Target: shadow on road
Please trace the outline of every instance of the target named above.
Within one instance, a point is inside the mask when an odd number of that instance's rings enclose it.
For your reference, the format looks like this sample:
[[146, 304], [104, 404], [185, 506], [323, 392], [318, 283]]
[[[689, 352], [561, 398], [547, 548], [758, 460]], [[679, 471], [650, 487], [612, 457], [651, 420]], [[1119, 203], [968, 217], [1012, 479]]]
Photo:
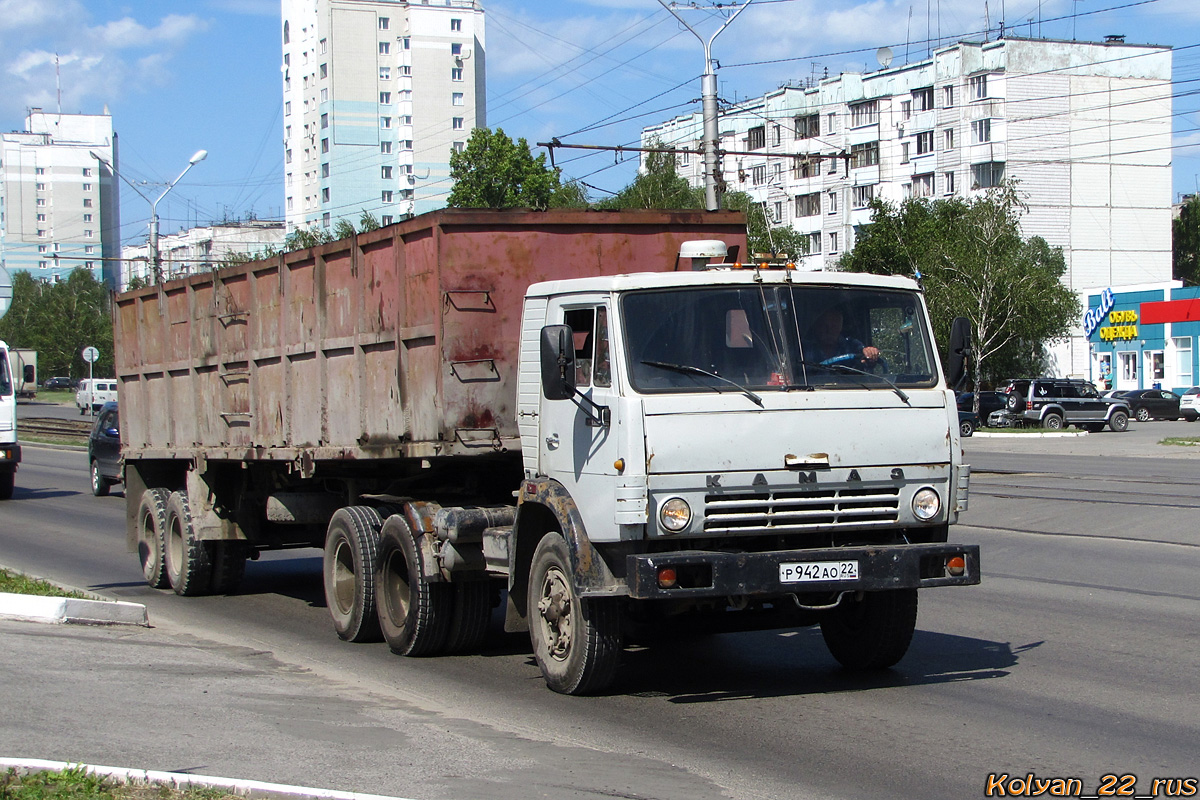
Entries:
[[18, 483], [14, 490], [12, 501], [29, 500], [42, 500], [78, 496], [86, 493], [81, 491], [76, 491], [45, 489], [33, 489], [20, 487], [20, 481], [18, 476]]

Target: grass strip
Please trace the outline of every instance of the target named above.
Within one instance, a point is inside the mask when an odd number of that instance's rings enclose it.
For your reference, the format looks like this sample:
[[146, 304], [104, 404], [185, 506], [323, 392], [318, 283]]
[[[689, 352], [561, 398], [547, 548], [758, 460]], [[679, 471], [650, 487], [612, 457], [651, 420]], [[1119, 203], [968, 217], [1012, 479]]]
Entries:
[[10, 768], [6, 774], [0, 775], [0, 800], [232, 800], [240, 797], [218, 789], [208, 788], [189, 788], [181, 790], [163, 784], [127, 783], [91, 773], [83, 766], [73, 766], [63, 771], [49, 771], [21, 774]]
[[[80, 599], [93, 599], [88, 596], [71, 590], [65, 590], [47, 582], [39, 580], [5, 569], [0, 569], [0, 592], [41, 596], [64, 597]], [[0, 800], [9, 800], [9, 796], [0, 787]]]

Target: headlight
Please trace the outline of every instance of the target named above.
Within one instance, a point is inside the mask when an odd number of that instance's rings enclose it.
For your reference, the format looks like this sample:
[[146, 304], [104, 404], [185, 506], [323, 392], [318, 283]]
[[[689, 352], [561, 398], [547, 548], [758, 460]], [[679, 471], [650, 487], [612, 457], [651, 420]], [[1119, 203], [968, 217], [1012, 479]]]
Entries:
[[681, 498], [671, 498], [661, 505], [659, 514], [662, 527], [667, 531], [673, 533], [681, 531], [687, 527], [691, 518], [691, 511], [687, 502]]
[[927, 487], [920, 490], [914, 495], [911, 506], [914, 514], [918, 520], [927, 521], [936, 517], [940, 510], [940, 498], [935, 490]]

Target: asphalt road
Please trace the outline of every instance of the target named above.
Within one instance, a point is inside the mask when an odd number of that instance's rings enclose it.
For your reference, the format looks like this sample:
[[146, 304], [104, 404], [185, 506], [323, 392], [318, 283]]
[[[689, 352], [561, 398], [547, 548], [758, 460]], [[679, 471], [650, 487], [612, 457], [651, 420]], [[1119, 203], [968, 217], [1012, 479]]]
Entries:
[[[891, 672], [865, 679], [840, 672], [814, 629], [712, 636], [628, 652], [615, 691], [599, 698], [565, 698], [545, 690], [524, 637], [495, 633], [483, 655], [440, 659], [397, 659], [382, 645], [349, 645], [336, 639], [323, 606], [317, 551], [280, 554], [249, 564], [244, 592], [234, 597], [184, 598], [143, 587], [135, 557], [125, 551], [123, 498], [91, 498], [81, 454], [29, 447], [15, 497], [0, 510], [0, 563], [148, 606], [154, 630], [136, 632], [3, 624], [0, 636], [18, 656], [0, 656], [1, 681], [25, 686], [22, 704], [0, 703], [0, 754], [176, 770], [419, 798], [776, 798], [981, 797], [990, 773], [1081, 778], [1090, 792], [1104, 774], [1135, 774], [1143, 791], [1154, 777], [1197, 776], [1200, 710], [1194, 685], [1200, 646], [1200, 556], [1196, 533], [1200, 453], [1155, 445], [1165, 435], [1200, 435], [1200, 426], [1164, 422], [1134, 425], [1128, 433], [1050, 440], [973, 438], [965, 446], [973, 468], [971, 508], [952, 536], [983, 545], [981, 586], [923, 591], [918, 632], [908, 656]], [[69, 699], [80, 711], [72, 725], [46, 723], [73, 681]]]

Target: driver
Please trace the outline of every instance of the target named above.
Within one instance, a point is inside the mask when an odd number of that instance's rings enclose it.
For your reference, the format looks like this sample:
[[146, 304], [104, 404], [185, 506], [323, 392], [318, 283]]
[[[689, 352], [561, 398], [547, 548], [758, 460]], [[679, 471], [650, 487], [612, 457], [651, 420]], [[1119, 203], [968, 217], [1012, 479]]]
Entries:
[[810, 330], [810, 337], [803, 343], [806, 361], [830, 364], [848, 360], [860, 360], [871, 365], [879, 359], [880, 352], [875, 346], [865, 346], [861, 341], [842, 335], [843, 313], [841, 309], [834, 307], [826, 310], [819, 316]]

